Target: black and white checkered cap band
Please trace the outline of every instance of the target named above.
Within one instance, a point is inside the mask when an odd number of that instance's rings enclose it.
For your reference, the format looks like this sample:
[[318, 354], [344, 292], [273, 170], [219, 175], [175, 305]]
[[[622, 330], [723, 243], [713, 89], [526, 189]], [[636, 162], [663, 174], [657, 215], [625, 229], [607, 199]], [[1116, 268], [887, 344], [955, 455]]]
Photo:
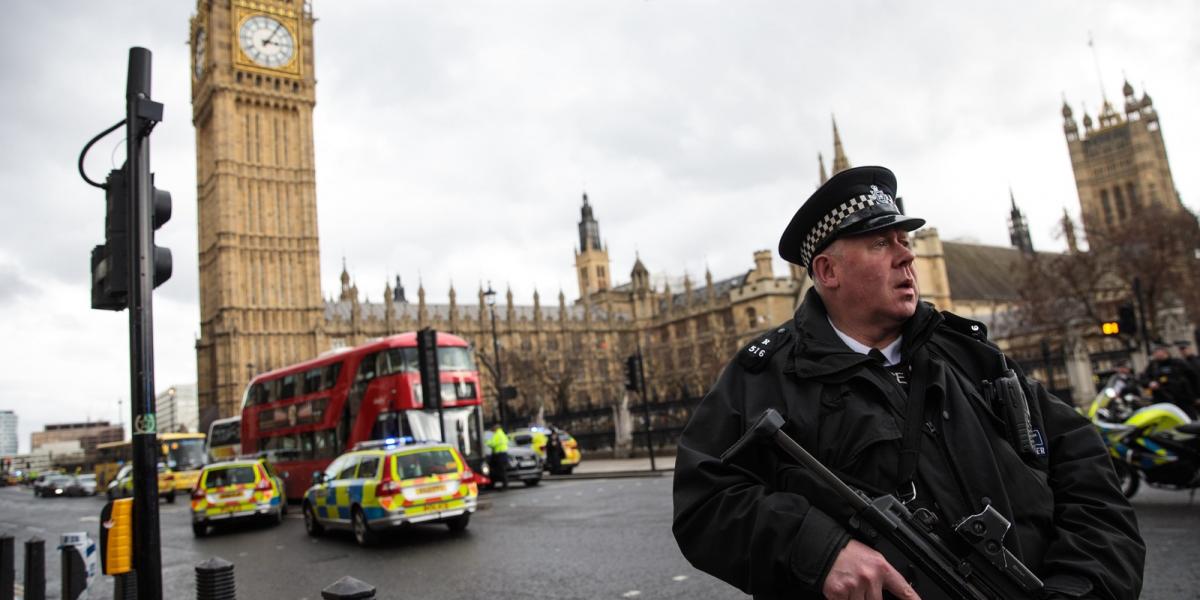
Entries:
[[863, 194], [846, 201], [820, 219], [808, 234], [801, 246], [801, 257], [804, 265], [810, 265], [816, 251], [840, 226], [847, 218], [859, 212], [878, 205], [889, 205], [893, 210], [897, 210], [892, 196], [872, 185], [869, 194]]

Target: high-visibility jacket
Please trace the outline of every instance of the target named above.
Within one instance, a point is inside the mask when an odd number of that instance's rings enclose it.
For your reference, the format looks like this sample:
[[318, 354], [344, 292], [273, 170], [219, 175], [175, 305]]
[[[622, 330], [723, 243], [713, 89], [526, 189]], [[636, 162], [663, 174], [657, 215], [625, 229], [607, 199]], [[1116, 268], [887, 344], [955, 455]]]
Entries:
[[507, 452], [509, 444], [508, 436], [506, 434], [502, 429], [497, 429], [487, 443], [488, 447], [495, 453]]

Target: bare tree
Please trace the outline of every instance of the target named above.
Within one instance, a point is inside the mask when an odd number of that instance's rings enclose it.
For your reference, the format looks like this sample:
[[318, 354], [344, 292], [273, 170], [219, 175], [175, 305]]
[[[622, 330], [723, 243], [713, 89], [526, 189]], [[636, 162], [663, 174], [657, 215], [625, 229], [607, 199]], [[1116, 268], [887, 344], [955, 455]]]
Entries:
[[1135, 282], [1139, 285], [1148, 328], [1151, 336], [1158, 336], [1159, 324], [1155, 322], [1160, 309], [1183, 303], [1189, 315], [1200, 315], [1200, 285], [1197, 252], [1200, 247], [1200, 228], [1194, 215], [1185, 209], [1173, 209], [1155, 204], [1140, 209], [1134, 217], [1089, 236], [1089, 250], [1059, 254], [1041, 253], [1027, 257], [1014, 275], [1018, 281], [1021, 298], [1021, 320], [1023, 325], [1040, 328], [1064, 328], [1081, 319], [1098, 324], [1114, 319], [1116, 305], [1133, 301]]

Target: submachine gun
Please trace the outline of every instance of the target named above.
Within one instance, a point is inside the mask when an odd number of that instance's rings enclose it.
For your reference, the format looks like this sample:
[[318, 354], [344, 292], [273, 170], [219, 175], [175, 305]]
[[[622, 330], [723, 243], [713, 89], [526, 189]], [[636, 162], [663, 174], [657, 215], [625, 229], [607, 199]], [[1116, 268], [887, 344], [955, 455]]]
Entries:
[[1039, 578], [1005, 548], [1001, 542], [1011, 523], [990, 505], [979, 513], [963, 519], [952, 528], [971, 549], [967, 557], [960, 558], [952, 552], [932, 529], [937, 517], [924, 508], [911, 511], [894, 495], [884, 495], [873, 499], [846, 484], [782, 430], [785, 420], [775, 409], [767, 409], [747, 432], [721, 456], [721, 461], [728, 464], [745, 447], [764, 441], [770, 441], [806, 468], [853, 509], [853, 515], [845, 525], [855, 533], [855, 537], [880, 552], [896, 570], [906, 577], [924, 600], [1033, 600], [1043, 585]]

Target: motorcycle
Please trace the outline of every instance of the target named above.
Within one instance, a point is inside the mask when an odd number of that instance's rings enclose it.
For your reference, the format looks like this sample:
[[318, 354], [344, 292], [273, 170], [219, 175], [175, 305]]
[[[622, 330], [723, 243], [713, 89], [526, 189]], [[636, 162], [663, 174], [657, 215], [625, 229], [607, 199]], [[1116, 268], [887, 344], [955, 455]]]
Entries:
[[1194, 422], [1176, 405], [1168, 403], [1147, 404], [1139, 393], [1137, 384], [1130, 375], [1117, 373], [1111, 376], [1090, 405], [1087, 414], [1100, 433], [1109, 451], [1125, 497], [1136, 495], [1142, 480], [1154, 487], [1169, 489], [1187, 489], [1194, 493], [1200, 485], [1200, 422]]

